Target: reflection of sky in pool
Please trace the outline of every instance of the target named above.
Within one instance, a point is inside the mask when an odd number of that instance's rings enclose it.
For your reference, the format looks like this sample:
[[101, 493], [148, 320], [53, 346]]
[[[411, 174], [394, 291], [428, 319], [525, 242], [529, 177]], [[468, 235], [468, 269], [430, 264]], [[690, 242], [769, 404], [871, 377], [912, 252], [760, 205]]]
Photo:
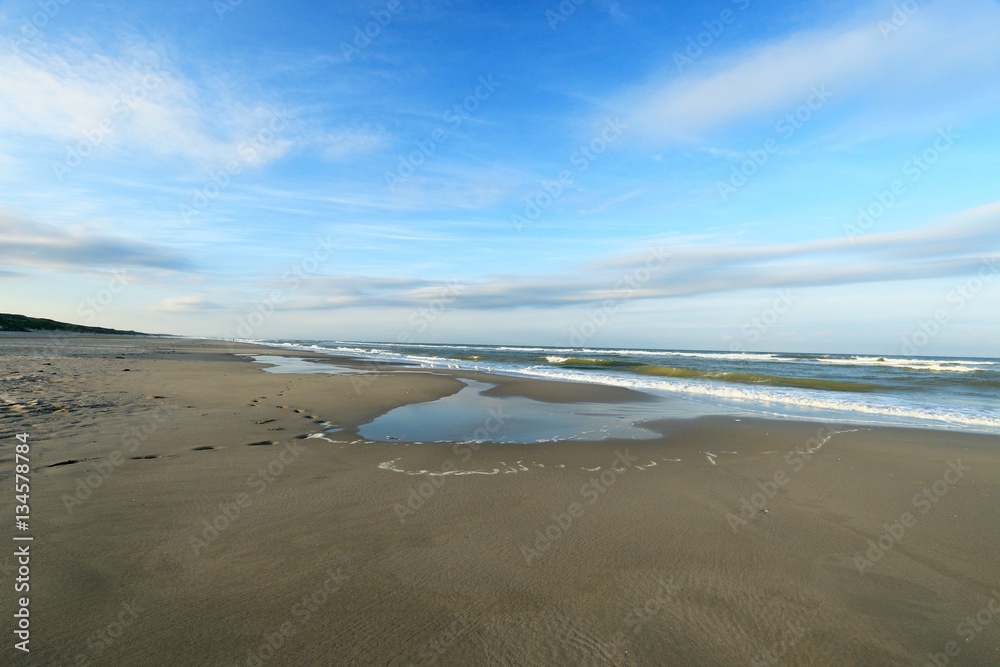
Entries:
[[659, 437], [657, 433], [631, 425], [637, 421], [658, 417], [655, 404], [610, 404], [588, 403], [565, 404], [545, 403], [521, 397], [498, 398], [480, 395], [495, 385], [467, 379], [461, 379], [467, 386], [455, 394], [435, 401], [401, 406], [360, 427], [358, 434], [369, 440], [430, 441], [460, 441], [483, 440], [497, 442], [528, 443], [558, 440], [645, 439]]
[[268, 355], [242, 354], [238, 356], [246, 356], [259, 363], [274, 364], [263, 369], [265, 372], [278, 373], [316, 373], [341, 374], [355, 374], [363, 371], [335, 365], [321, 360], [320, 361], [299, 357]]

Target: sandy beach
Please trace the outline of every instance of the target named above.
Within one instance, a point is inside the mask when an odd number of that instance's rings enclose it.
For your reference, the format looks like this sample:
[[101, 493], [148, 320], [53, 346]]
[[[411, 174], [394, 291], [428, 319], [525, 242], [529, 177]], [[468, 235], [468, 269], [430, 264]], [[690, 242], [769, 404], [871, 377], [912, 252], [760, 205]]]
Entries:
[[[554, 406], [583, 402], [607, 405], [644, 399], [630, 390], [440, 370], [433, 373], [337, 358], [335, 364], [360, 373], [274, 373], [242, 354], [332, 357], [210, 340], [82, 335], [0, 334], [0, 488], [8, 545], [1, 557], [3, 665], [242, 665], [1000, 665], [1000, 539], [996, 527], [1000, 492], [1000, 437], [940, 431], [726, 417], [657, 420], [647, 424], [655, 439], [519, 444], [461, 441], [442, 443], [376, 442], [360, 437], [357, 429], [390, 409], [455, 395], [465, 378], [490, 383], [496, 400], [529, 399]], [[30, 434], [30, 654], [15, 650], [18, 563], [14, 541], [15, 449], [17, 433]], [[485, 410], [479, 423], [487, 435], [502, 418]]]

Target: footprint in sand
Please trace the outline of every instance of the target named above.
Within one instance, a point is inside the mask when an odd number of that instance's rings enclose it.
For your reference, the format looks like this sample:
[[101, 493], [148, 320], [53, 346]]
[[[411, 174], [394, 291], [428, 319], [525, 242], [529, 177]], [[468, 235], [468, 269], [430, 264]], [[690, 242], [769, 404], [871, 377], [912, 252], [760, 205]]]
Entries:
[[57, 467], [67, 465], [78, 464], [82, 460], [73, 459], [68, 460], [52, 464], [42, 467], [48, 468]]

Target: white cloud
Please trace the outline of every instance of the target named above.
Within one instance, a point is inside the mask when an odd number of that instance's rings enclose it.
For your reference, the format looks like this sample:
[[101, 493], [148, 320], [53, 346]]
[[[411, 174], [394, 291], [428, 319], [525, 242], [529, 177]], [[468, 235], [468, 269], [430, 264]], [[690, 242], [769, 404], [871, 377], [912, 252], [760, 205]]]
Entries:
[[193, 265], [189, 259], [176, 251], [163, 246], [120, 236], [107, 235], [81, 229], [64, 229], [20, 217], [0, 210], [0, 261], [9, 264], [53, 270], [83, 270], [130, 267], [179, 271], [191, 269]]
[[751, 120], [762, 118], [774, 122], [808, 100], [812, 88], [825, 86], [838, 105], [844, 104], [847, 113], [892, 117], [898, 127], [912, 117], [925, 119], [930, 112], [946, 113], [974, 109], [984, 98], [995, 99], [1000, 81], [1000, 52], [996, 48], [996, 35], [1000, 33], [1000, 7], [986, 0], [959, 0], [926, 5], [891, 32], [881, 22], [891, 17], [891, 7], [860, 25], [799, 33], [723, 57], [710, 51], [682, 75], [654, 81], [621, 97], [614, 106], [626, 111], [630, 125], [629, 134], [669, 142], [688, 142]]
[[262, 104], [233, 101], [239, 97], [226, 87], [225, 80], [214, 80], [211, 87], [200, 86], [182, 74], [167, 58], [150, 49], [136, 48], [118, 55], [51, 46], [39, 41], [33, 50], [0, 50], [0, 123], [7, 132], [6, 145], [0, 144], [0, 150], [17, 154], [17, 138], [37, 153], [39, 139], [51, 141], [55, 148], [89, 145], [88, 153], [110, 148], [162, 158], [178, 157], [202, 165], [214, 165], [249, 154], [248, 144], [254, 149], [252, 159], [243, 159], [244, 164], [260, 164], [280, 157], [292, 146], [289, 137], [272, 136], [276, 110]]
[[223, 306], [202, 296], [194, 295], [189, 296], [170, 297], [161, 299], [158, 310], [168, 312], [192, 312], [221, 309]]
[[463, 282], [457, 290], [453, 283], [437, 280], [344, 276], [316, 278], [303, 287], [302, 299], [288, 305], [289, 309], [340, 308], [353, 305], [415, 307], [446, 295], [455, 308], [474, 309], [553, 308], [613, 301], [673, 298], [697, 295], [733, 293], [749, 289], [846, 285], [974, 275], [983, 269], [993, 275], [1000, 273], [1000, 202], [955, 214], [925, 228], [851, 238], [843, 236], [796, 243], [754, 247], [698, 243], [675, 239], [649, 242], [648, 247], [634, 253], [581, 266], [575, 271], [553, 276], [494, 276]]
[[387, 136], [383, 128], [366, 125], [360, 128], [343, 128], [325, 135], [319, 142], [323, 149], [324, 156], [332, 160], [340, 160], [375, 151], [385, 147], [388, 142]]

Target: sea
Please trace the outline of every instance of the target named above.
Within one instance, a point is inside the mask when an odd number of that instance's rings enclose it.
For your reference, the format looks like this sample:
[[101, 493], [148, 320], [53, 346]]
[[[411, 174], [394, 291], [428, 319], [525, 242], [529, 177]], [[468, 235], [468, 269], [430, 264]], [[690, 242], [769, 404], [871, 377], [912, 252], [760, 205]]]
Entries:
[[735, 414], [766, 417], [945, 429], [1000, 434], [1000, 358], [741, 352], [699, 350], [615, 349], [583, 347], [544, 347], [499, 345], [411, 344], [285, 339], [244, 341], [371, 360], [373, 369], [383, 369], [380, 364], [403, 364], [430, 369], [449, 369], [490, 372], [504, 375], [625, 387], [672, 399], [690, 414]]

